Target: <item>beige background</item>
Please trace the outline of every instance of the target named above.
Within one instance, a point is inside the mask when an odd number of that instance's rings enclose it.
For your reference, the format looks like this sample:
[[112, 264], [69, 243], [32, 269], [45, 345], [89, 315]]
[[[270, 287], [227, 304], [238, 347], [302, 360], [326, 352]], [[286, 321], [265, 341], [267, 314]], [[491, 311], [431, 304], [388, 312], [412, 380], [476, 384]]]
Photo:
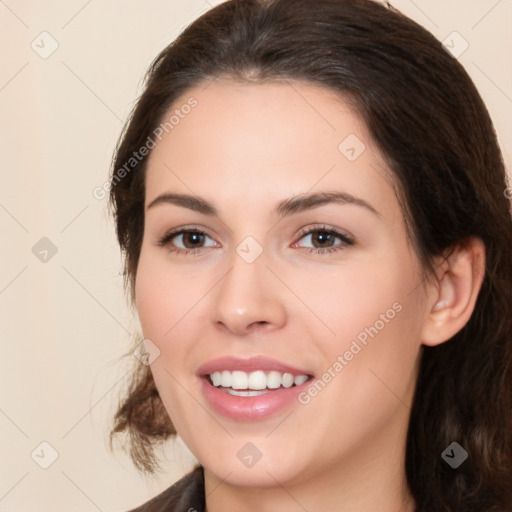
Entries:
[[[166, 449], [166, 473], [149, 481], [137, 474], [122, 451], [112, 455], [106, 448], [109, 422], [128, 369], [130, 358], [120, 359], [129, 346], [131, 332], [138, 328], [123, 295], [119, 253], [104, 201], [93, 198], [92, 190], [106, 182], [112, 152], [124, 120], [140, 91], [142, 75], [155, 55], [195, 18], [216, 2], [201, 0], [161, 0], [150, 2], [119, 0], [56, 0], [43, 2], [0, 0], [0, 36], [2, 63], [0, 70], [0, 234], [0, 329], [1, 343], [0, 370], [0, 511], [50, 511], [55, 512], [124, 511], [148, 499], [187, 471], [193, 459], [180, 443]], [[512, 75], [510, 57], [512, 46], [512, 0], [391, 0], [393, 4], [443, 40], [455, 30], [470, 44], [460, 58], [481, 92], [493, 117], [509, 169], [512, 149]], [[31, 250], [42, 237], [50, 238], [58, 252], [44, 263]], [[53, 449], [39, 443], [48, 442], [59, 456], [46, 470], [39, 466], [50, 463]], [[46, 60], [39, 55], [52, 49], [52, 37], [59, 46]], [[452, 38], [459, 50], [464, 41]]]

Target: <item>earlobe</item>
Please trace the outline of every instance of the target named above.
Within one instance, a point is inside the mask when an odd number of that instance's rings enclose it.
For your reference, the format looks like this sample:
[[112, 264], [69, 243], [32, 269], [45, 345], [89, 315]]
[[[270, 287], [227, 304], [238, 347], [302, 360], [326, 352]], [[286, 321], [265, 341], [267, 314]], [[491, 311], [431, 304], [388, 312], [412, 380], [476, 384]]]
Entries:
[[456, 247], [438, 264], [435, 282], [431, 284], [425, 322], [423, 327], [421, 340], [424, 345], [434, 346], [450, 339], [462, 329], [472, 315], [485, 273], [485, 246], [481, 239], [472, 236]]

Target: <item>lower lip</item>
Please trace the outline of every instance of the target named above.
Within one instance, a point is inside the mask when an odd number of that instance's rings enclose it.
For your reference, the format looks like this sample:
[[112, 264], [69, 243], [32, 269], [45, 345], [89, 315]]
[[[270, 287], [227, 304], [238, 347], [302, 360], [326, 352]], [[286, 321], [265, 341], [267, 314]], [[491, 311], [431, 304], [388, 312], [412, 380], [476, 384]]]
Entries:
[[224, 416], [240, 421], [255, 421], [264, 419], [273, 415], [291, 405], [294, 401], [298, 402], [297, 395], [313, 381], [310, 379], [303, 384], [286, 388], [279, 388], [258, 396], [246, 397], [234, 396], [220, 390], [212, 385], [209, 381], [208, 377], [202, 377], [202, 388], [205, 398], [214, 410]]

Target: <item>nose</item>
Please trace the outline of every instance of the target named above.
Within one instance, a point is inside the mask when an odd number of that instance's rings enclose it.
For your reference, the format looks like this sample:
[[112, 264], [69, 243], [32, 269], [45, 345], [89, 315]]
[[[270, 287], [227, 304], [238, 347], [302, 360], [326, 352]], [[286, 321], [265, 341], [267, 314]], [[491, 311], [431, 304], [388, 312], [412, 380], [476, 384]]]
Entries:
[[238, 254], [234, 254], [231, 268], [216, 287], [212, 299], [212, 309], [211, 318], [217, 327], [235, 335], [241, 336], [256, 332], [267, 332], [283, 327], [286, 322], [286, 311], [283, 301], [285, 293], [282, 284], [267, 267], [263, 255], [250, 264], [244, 261]]

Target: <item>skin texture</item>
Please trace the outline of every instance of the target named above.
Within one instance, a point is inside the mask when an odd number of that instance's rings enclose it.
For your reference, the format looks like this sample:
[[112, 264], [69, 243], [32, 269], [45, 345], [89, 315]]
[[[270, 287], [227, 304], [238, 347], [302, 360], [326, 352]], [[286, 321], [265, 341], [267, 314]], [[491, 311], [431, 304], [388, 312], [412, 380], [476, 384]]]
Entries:
[[[224, 79], [191, 90], [172, 107], [177, 108], [193, 95], [198, 105], [161, 139], [149, 158], [146, 181], [146, 207], [160, 194], [173, 192], [200, 196], [216, 206], [219, 216], [210, 216], [180, 206], [162, 203], [146, 210], [144, 235], [136, 281], [136, 304], [143, 333], [161, 351], [151, 367], [161, 398], [180, 436], [204, 467], [208, 512], [228, 509], [243, 511], [413, 511], [405, 483], [403, 463], [408, 422], [422, 343], [432, 345], [445, 341], [463, 326], [471, 314], [482, 277], [485, 250], [479, 240], [472, 240], [445, 260], [439, 259], [438, 274], [426, 281], [417, 257], [407, 241], [405, 223], [384, 160], [373, 144], [363, 123], [349, 105], [326, 90], [302, 83], [242, 84]], [[321, 377], [346, 352], [359, 334], [374, 324], [394, 305], [398, 310], [352, 359], [305, 405], [298, 402], [260, 421], [234, 421], [215, 412], [204, 398], [196, 371], [204, 363], [222, 356], [267, 356]], [[346, 192], [369, 203], [379, 214], [356, 204], [328, 204], [279, 218], [272, 213], [276, 203], [303, 193]], [[192, 254], [178, 254], [168, 249], [192, 247], [189, 237], [177, 236], [164, 247], [157, 243], [169, 230], [193, 225], [208, 234]], [[250, 264], [240, 257], [235, 248], [248, 236], [253, 237], [264, 252]], [[355, 239], [352, 246], [337, 239], [320, 246], [311, 229], [332, 228]], [[365, 150], [352, 162], [337, 147], [350, 134], [364, 143]], [[249, 441], [263, 454], [258, 463], [248, 469], [236, 454]]]

